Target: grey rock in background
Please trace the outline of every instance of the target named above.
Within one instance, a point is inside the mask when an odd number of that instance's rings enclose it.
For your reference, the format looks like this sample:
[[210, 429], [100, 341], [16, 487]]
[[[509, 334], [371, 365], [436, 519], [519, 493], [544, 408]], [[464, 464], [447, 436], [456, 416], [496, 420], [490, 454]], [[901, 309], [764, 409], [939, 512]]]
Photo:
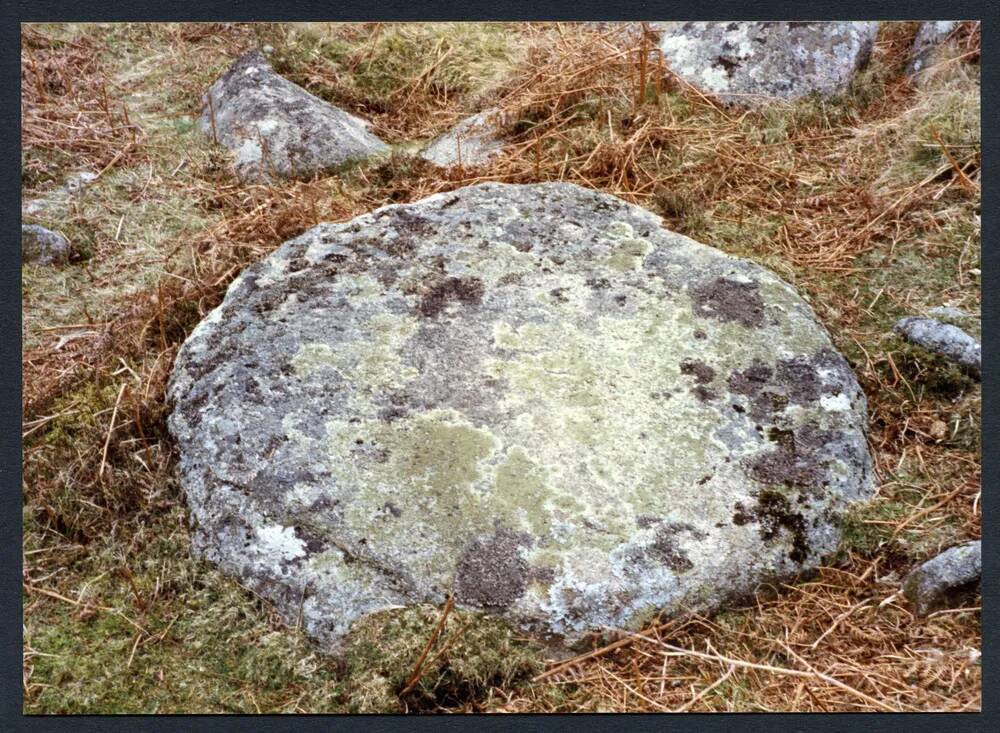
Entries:
[[338, 651], [353, 622], [377, 610], [440, 601], [453, 592], [460, 607], [486, 609], [526, 632], [571, 643], [602, 627], [636, 627], [655, 612], [713, 608], [747, 596], [764, 580], [789, 579], [836, 549], [839, 517], [850, 503], [870, 498], [874, 482], [866, 440], [866, 400], [851, 369], [795, 289], [769, 271], [664, 229], [662, 219], [637, 206], [568, 183], [531, 185], [482, 184], [380, 209], [345, 223], [318, 225], [243, 272], [231, 285], [222, 304], [194, 330], [177, 356], [169, 388], [180, 475], [192, 515], [195, 550], [262, 595], [331, 651]]
[[433, 141], [421, 152], [421, 157], [437, 165], [444, 167], [461, 164], [470, 166], [484, 164], [491, 158], [503, 152], [504, 144], [497, 137], [497, 126], [494, 116], [498, 114], [498, 110], [491, 109], [463, 119], [450, 130]]
[[981, 540], [953, 547], [921, 565], [910, 572], [903, 584], [903, 595], [914, 604], [917, 615], [924, 615], [946, 606], [972, 589], [980, 582], [982, 569]]
[[726, 102], [752, 106], [776, 99], [795, 99], [814, 92], [826, 96], [842, 90], [849, 84], [857, 70], [867, 64], [878, 28], [878, 22], [745, 22], [674, 22], [653, 24], [662, 37], [659, 46], [669, 67], [688, 82]]
[[952, 32], [958, 24], [958, 21], [928, 21], [921, 24], [911, 49], [910, 60], [907, 67], [907, 74], [913, 75], [927, 68], [934, 54], [939, 46]]
[[369, 123], [329, 104], [275, 73], [262, 53], [253, 51], [243, 55], [208, 89], [199, 121], [201, 129], [235, 152], [235, 169], [240, 179], [246, 181], [267, 181], [277, 178], [307, 178], [387, 150], [388, 146], [368, 131]]
[[961, 320], [978, 318], [977, 316], [952, 306], [938, 306], [927, 310], [928, 315], [935, 318]]
[[981, 346], [979, 342], [957, 326], [946, 324], [931, 318], [912, 316], [901, 319], [893, 326], [893, 330], [911, 342], [931, 352], [938, 354], [959, 365], [976, 377], [981, 374]]
[[34, 224], [24, 224], [22, 228], [22, 262], [30, 262], [43, 265], [60, 264], [68, 260], [70, 253], [70, 245], [66, 237], [59, 233]]

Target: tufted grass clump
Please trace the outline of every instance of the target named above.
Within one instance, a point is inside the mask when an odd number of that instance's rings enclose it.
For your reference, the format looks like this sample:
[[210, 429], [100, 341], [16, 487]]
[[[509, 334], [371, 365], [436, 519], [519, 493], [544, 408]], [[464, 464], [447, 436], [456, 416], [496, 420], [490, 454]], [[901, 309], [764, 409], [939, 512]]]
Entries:
[[[322, 98], [375, 118], [377, 129], [389, 142], [400, 142], [406, 137], [425, 137], [459, 114], [477, 112], [491, 89], [510, 71], [524, 50], [516, 43], [518, 36], [507, 23], [454, 23], [346, 24], [297, 23], [290, 32], [276, 35], [274, 68]], [[391, 113], [394, 119], [390, 124], [385, 116]]]
[[[359, 713], [377, 712], [428, 711], [455, 706], [477, 711], [481, 700], [492, 687], [506, 688], [524, 682], [543, 665], [539, 646], [518, 637], [505, 622], [483, 613], [459, 610], [451, 612], [436, 634], [443, 611], [432, 606], [424, 605], [374, 614], [362, 620], [352, 629], [345, 655], [347, 677], [349, 681], [351, 710]], [[434, 640], [422, 662], [421, 658], [430, 640]]]
[[948, 399], [954, 399], [974, 388], [976, 382], [958, 365], [939, 354], [930, 351], [917, 344], [911, 343], [895, 333], [888, 337], [887, 348], [893, 356], [893, 362], [899, 374], [906, 378], [920, 390], [932, 396]]
[[954, 518], [931, 525], [906, 523], [914, 512], [914, 501], [919, 501], [919, 492], [911, 489], [898, 494], [899, 498], [878, 498], [870, 502], [849, 508], [840, 520], [842, 535], [837, 557], [843, 560], [853, 553], [858, 556], [872, 558], [880, 557], [890, 567], [896, 567], [902, 571], [933, 556], [937, 552], [964, 540], [961, 522]]

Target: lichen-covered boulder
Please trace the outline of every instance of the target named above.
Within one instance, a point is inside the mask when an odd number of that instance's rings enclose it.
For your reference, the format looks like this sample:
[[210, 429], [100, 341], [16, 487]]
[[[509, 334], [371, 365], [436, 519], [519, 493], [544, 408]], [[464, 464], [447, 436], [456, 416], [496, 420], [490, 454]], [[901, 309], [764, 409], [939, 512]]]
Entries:
[[870, 496], [873, 475], [865, 439], [866, 403], [850, 368], [794, 289], [769, 271], [663, 229], [661, 218], [621, 200], [566, 183], [530, 185], [483, 184], [429, 197], [414, 204], [388, 206], [345, 223], [320, 225], [286, 244], [234, 280], [222, 304], [193, 331], [177, 358], [168, 392], [174, 405], [169, 427], [179, 443], [181, 479], [191, 508], [196, 549], [264, 596], [333, 651], [357, 619], [378, 610], [454, 597], [460, 607], [490, 610], [524, 630], [571, 642], [590, 630], [639, 624], [657, 610], [707, 609], [746, 595], [765, 579], [789, 578], [836, 548], [839, 516], [849, 503]]
[[958, 21], [928, 21], [921, 24], [913, 43], [907, 68], [908, 75], [914, 75], [926, 69], [932, 60], [935, 53], [940, 45], [954, 30], [958, 24]]
[[504, 150], [504, 143], [498, 139], [497, 110], [488, 110], [463, 119], [448, 131], [431, 142], [421, 153], [421, 157], [439, 166], [446, 167], [460, 164], [469, 166], [484, 164]]
[[69, 242], [64, 235], [35, 224], [23, 224], [22, 229], [21, 251], [22, 261], [45, 265], [65, 263], [69, 258], [71, 248]]
[[360, 160], [389, 148], [368, 130], [369, 123], [325, 102], [277, 74], [260, 51], [254, 50], [243, 55], [212, 85], [205, 96], [199, 124], [203, 131], [234, 152], [236, 173], [241, 180], [255, 182], [284, 178], [306, 178], [335, 169], [351, 161]]
[[858, 69], [867, 64], [877, 31], [878, 22], [842, 22], [828, 21], [806, 22], [714, 22], [672, 22], [655, 24], [660, 36], [659, 46], [670, 69], [690, 83], [725, 102], [753, 106], [775, 99], [794, 99], [813, 93], [827, 96], [845, 89]]

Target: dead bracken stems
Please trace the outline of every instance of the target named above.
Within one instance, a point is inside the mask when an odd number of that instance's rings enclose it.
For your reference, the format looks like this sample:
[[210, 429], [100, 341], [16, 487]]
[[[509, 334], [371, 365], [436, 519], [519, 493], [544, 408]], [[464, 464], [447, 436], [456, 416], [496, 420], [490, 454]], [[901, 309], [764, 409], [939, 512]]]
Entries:
[[[22, 147], [26, 150], [37, 148], [53, 151], [72, 158], [75, 165], [101, 171], [126, 160], [129, 154], [135, 152], [142, 140], [141, 128], [130, 121], [126, 105], [120, 103], [124, 124], [116, 124], [108, 91], [109, 82], [100, 64], [100, 46], [91, 35], [74, 43], [59, 43], [26, 24], [22, 29], [23, 62], [21, 67], [22, 89], [21, 109]], [[29, 177], [50, 175], [55, 172], [50, 163], [40, 156], [28, 156], [25, 173]]]
[[682, 648], [660, 641], [626, 631], [620, 631], [631, 637], [637, 637], [645, 641], [658, 645], [667, 650], [669, 656], [689, 656], [719, 662], [729, 666], [762, 671], [774, 674], [804, 677], [812, 677], [833, 685], [851, 694], [880, 709], [890, 712], [901, 712], [900, 709], [887, 704], [847, 685], [841, 681], [817, 671], [789, 648], [783, 644], [782, 645], [790, 655], [806, 667], [806, 671], [790, 669], [729, 658], [714, 652], [706, 653]]
[[453, 607], [454, 603], [453, 597], [449, 595], [439, 620], [431, 636], [425, 645], [403, 690], [399, 693], [399, 697], [405, 697], [416, 686], [420, 679], [422, 673], [424, 661], [436, 642]]
[[214, 144], [218, 145], [219, 141], [217, 131], [213, 97], [210, 91], [206, 95], [209, 109], [212, 134]]

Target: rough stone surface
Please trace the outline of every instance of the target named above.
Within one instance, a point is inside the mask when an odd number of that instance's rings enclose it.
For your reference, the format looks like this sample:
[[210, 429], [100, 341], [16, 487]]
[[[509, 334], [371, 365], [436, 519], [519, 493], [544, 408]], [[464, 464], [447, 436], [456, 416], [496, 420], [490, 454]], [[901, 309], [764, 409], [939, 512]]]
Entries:
[[928, 315], [936, 318], [957, 320], [976, 319], [975, 315], [962, 310], [953, 306], [938, 306], [932, 308], [927, 311]]
[[894, 325], [893, 330], [900, 334], [909, 341], [927, 350], [940, 355], [954, 362], [974, 375], [981, 375], [981, 344], [974, 338], [956, 326], [930, 318], [912, 316], [901, 319]]
[[905, 580], [903, 586], [903, 592], [906, 598], [912, 602], [918, 615], [925, 615], [962, 599], [977, 588], [981, 580], [982, 566], [981, 541], [976, 541], [953, 547], [911, 571]]
[[496, 114], [498, 110], [488, 110], [463, 119], [450, 130], [433, 141], [421, 152], [421, 157], [437, 165], [444, 167], [456, 165], [460, 163], [464, 165], [480, 165], [486, 163], [491, 158], [503, 151], [504, 145], [497, 137], [497, 128], [492, 116]]
[[453, 591], [460, 606], [490, 610], [526, 631], [570, 643], [592, 629], [637, 625], [657, 610], [708, 609], [746, 595], [763, 579], [788, 578], [835, 549], [839, 538], [836, 520], [848, 503], [869, 497], [873, 478], [865, 439], [866, 403], [853, 373], [805, 302], [775, 274], [663, 229], [661, 219], [634, 205], [569, 184], [483, 184], [372, 212], [345, 223], [319, 225], [240, 274], [221, 304], [194, 330], [177, 357], [169, 392], [174, 405], [169, 425], [180, 446], [180, 473], [192, 513], [196, 549], [276, 604], [333, 651], [356, 619], [376, 610], [422, 602], [440, 603]]
[[754, 106], [774, 99], [794, 99], [813, 93], [830, 96], [846, 87], [857, 70], [867, 64], [878, 27], [877, 22], [674, 22], [657, 24], [656, 28], [661, 34], [660, 46], [669, 67], [689, 82], [725, 102]]
[[255, 50], [243, 55], [208, 89], [199, 123], [205, 134], [213, 135], [213, 111], [214, 115], [214, 134], [221, 143], [234, 152], [237, 176], [246, 181], [265, 181], [275, 178], [306, 178], [389, 149], [384, 143], [368, 131], [369, 123], [321, 100], [275, 73], [263, 54]]
[[927, 68], [931, 61], [936, 50], [958, 24], [958, 21], [928, 21], [922, 23], [914, 40], [907, 69], [908, 74], [913, 75]]
[[61, 234], [35, 224], [22, 225], [22, 262], [31, 262], [46, 265], [63, 263], [68, 260], [70, 253], [70, 245], [67, 239]]

